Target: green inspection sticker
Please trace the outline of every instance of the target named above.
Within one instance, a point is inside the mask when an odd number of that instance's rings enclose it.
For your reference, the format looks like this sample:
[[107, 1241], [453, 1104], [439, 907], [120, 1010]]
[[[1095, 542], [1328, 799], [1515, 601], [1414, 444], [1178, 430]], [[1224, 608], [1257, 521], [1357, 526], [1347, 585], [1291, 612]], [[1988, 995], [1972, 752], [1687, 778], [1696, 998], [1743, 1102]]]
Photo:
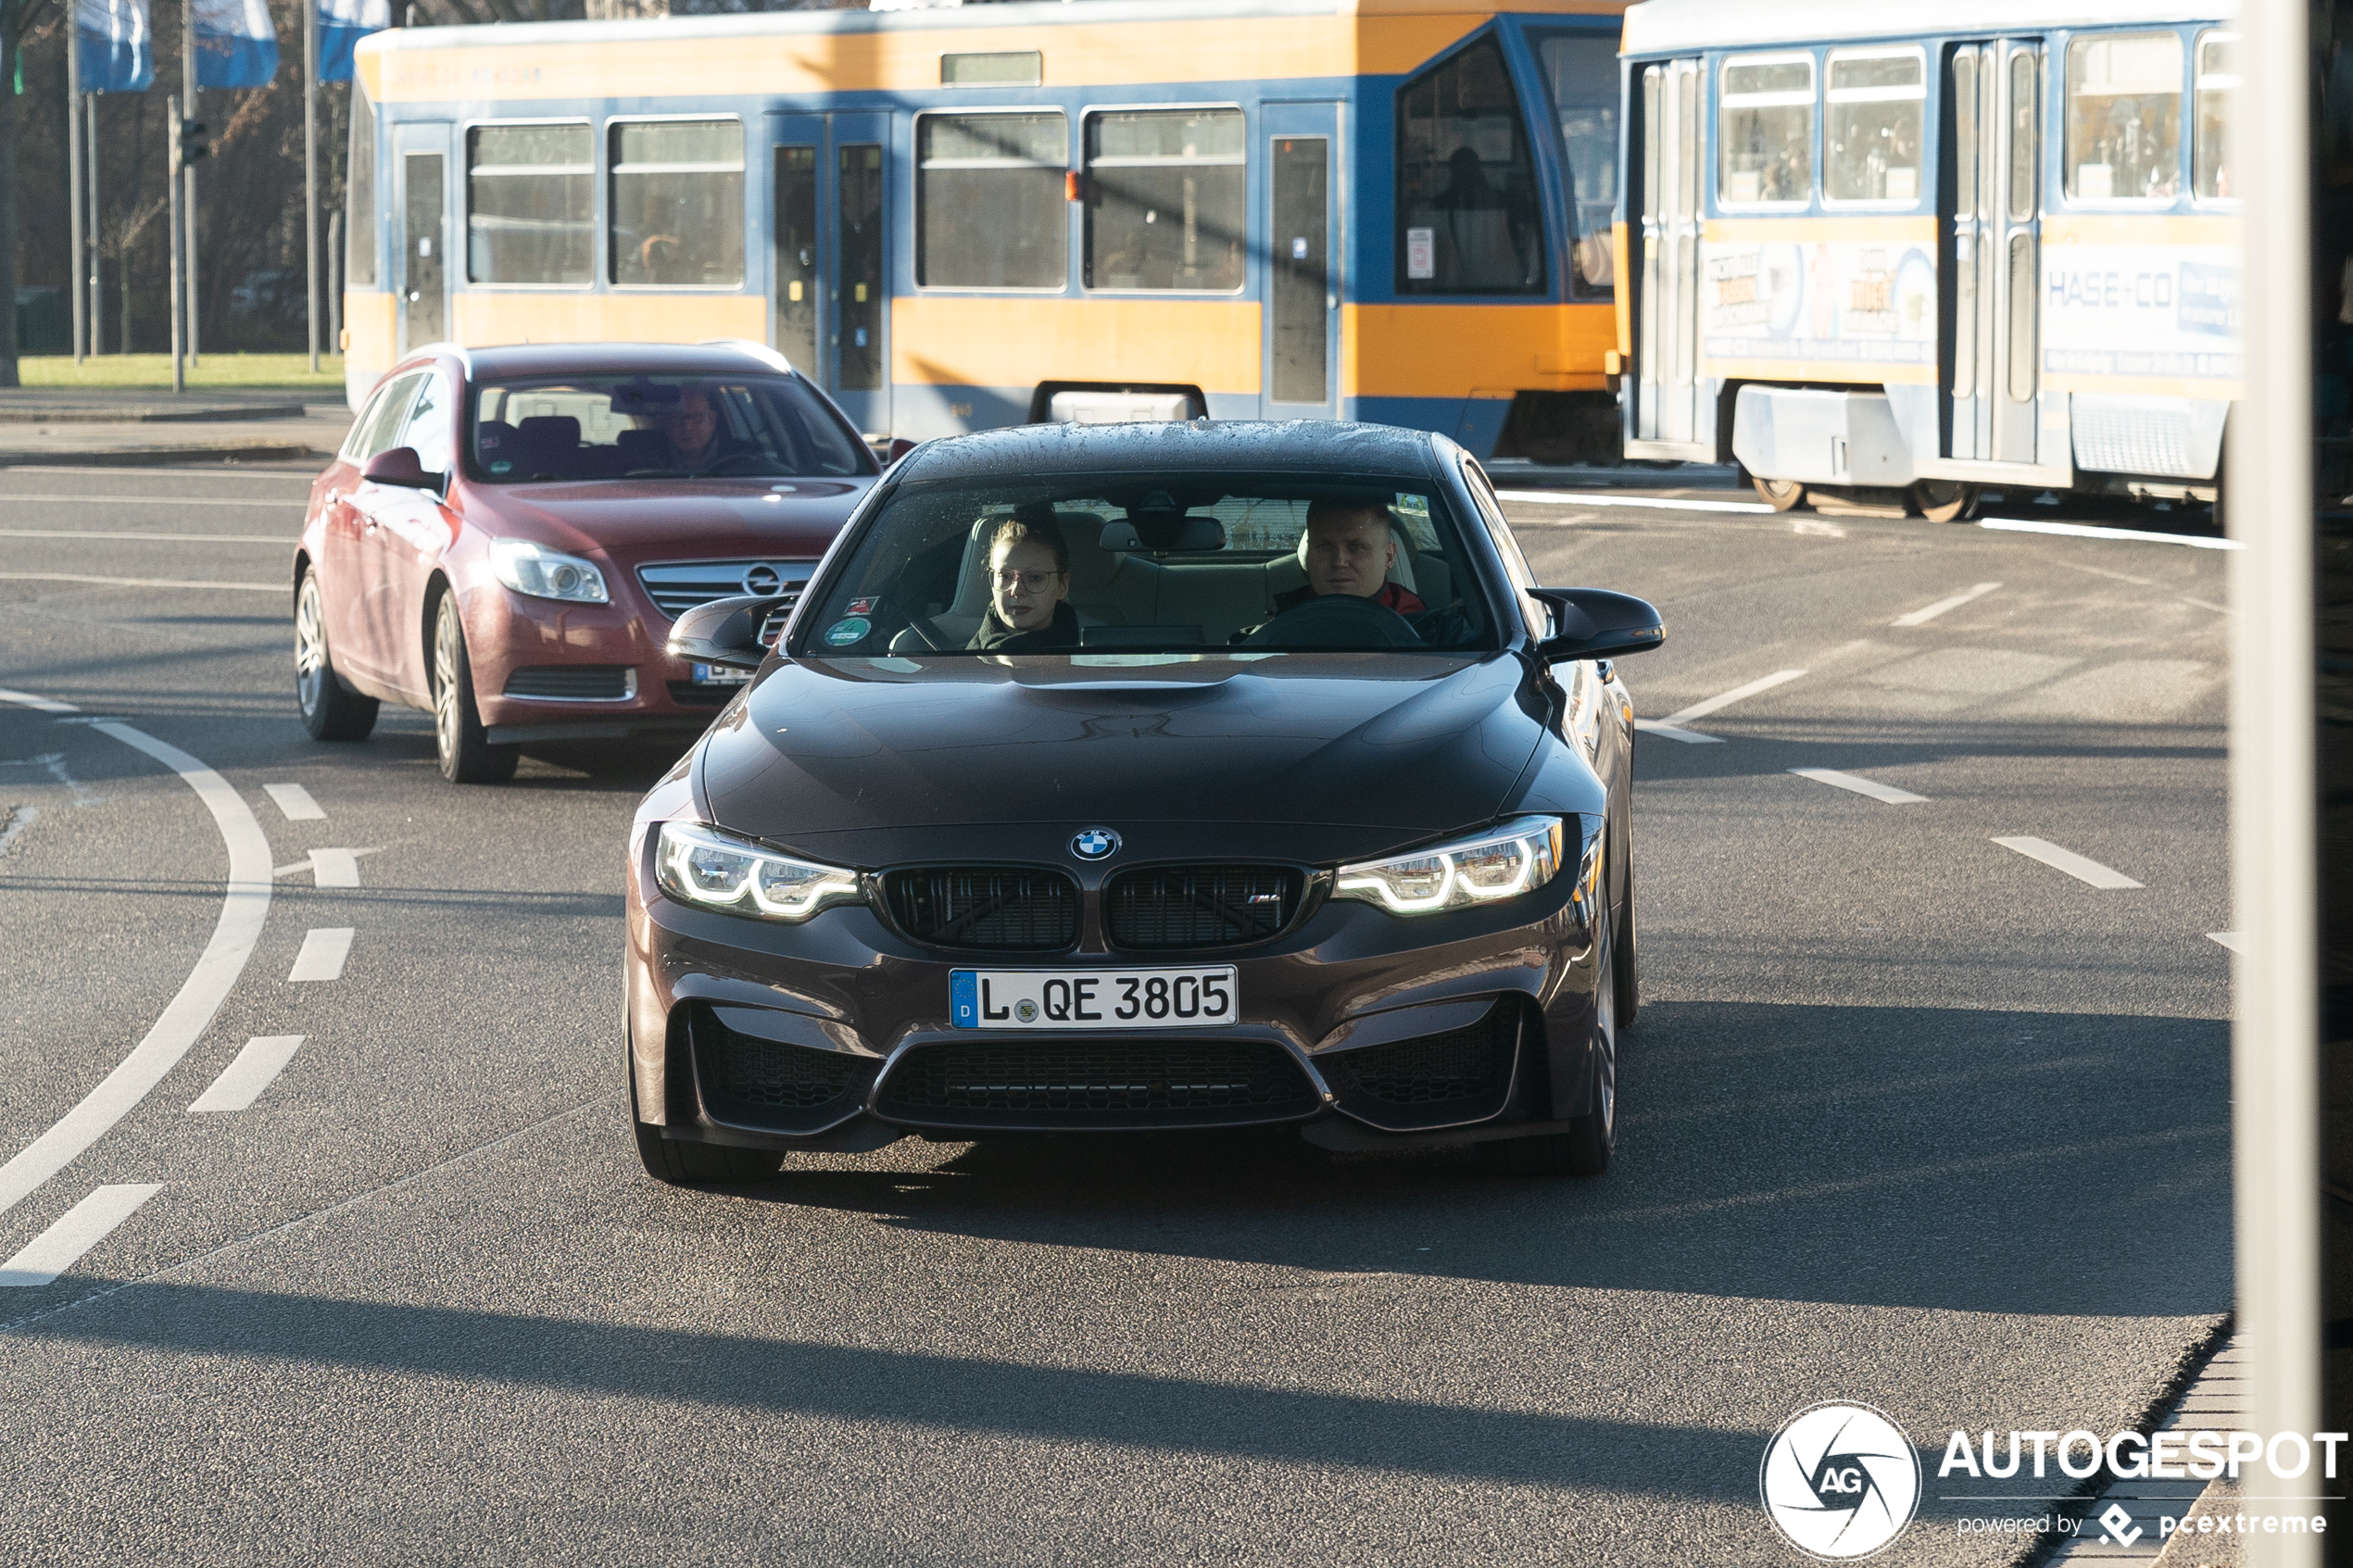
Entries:
[[866, 618], [853, 616], [837, 621], [824, 632], [824, 639], [832, 646], [846, 646], [862, 640], [871, 630], [871, 621]]

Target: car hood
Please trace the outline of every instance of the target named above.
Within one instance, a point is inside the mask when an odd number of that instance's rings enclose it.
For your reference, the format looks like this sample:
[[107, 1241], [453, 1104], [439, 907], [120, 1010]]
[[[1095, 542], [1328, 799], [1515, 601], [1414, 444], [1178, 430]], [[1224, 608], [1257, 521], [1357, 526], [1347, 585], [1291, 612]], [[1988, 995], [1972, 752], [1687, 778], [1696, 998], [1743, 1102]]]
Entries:
[[822, 554], [874, 480], [862, 477], [847, 480], [796, 479], [758, 482], [641, 481], [472, 487], [464, 501], [468, 520], [487, 534], [526, 536], [551, 547], [573, 551], [605, 549], [634, 558], [688, 547], [697, 558], [737, 555], [812, 558]]
[[1166, 844], [1202, 838], [1176, 825], [1212, 827], [1233, 852], [1331, 859], [1488, 821], [1503, 809], [1544, 732], [1528, 666], [1515, 654], [1469, 659], [1379, 654], [1126, 656], [788, 660], [770, 667], [702, 741], [696, 771], [698, 803], [710, 821], [733, 831], [864, 865], [949, 852], [963, 859], [1066, 843], [1074, 828], [1104, 824], [1132, 837], [1139, 824], [1167, 824]]

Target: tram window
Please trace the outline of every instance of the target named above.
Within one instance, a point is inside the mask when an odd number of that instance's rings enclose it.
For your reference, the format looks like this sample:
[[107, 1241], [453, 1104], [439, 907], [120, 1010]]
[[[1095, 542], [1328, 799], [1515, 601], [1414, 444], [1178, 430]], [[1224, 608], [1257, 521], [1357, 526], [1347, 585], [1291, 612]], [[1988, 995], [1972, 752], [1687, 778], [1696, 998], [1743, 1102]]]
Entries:
[[736, 119], [614, 122], [610, 128], [612, 282], [625, 285], [740, 286], [744, 273], [744, 187], [742, 127]]
[[1397, 289], [1411, 295], [1541, 294], [1548, 288], [1543, 226], [1526, 122], [1497, 43], [1483, 40], [1401, 88], [1398, 100]]
[[2226, 137], [2230, 95], [2240, 85], [2236, 59], [2238, 34], [2210, 31], [2199, 34], [2196, 45], [2197, 70], [2195, 84], [2195, 110], [2194, 191], [2199, 198], [2229, 198], [2235, 195], [2228, 171]]
[[1066, 121], [1060, 113], [925, 116], [917, 121], [918, 178], [916, 269], [919, 285], [1061, 289], [1066, 282], [1067, 220], [1063, 186], [1068, 150]]
[[1579, 295], [1607, 295], [1613, 285], [1614, 257], [1610, 236], [1616, 196], [1619, 82], [1616, 39], [1604, 34], [1570, 33], [1541, 38], [1537, 46], [1560, 140], [1556, 145], [1564, 182], [1563, 204], [1571, 222], [1571, 277]]
[[2066, 187], [2069, 197], [2081, 200], [2172, 200], [2180, 192], [2183, 44], [2178, 33], [2163, 32], [2078, 38], [2069, 44], [2067, 65]]
[[1085, 282], [1089, 288], [1235, 292], [1244, 283], [1245, 195], [1245, 118], [1239, 108], [1118, 111], [1088, 115], [1086, 124]]
[[1725, 63], [1719, 102], [1719, 200], [1731, 204], [1804, 204], [1810, 199], [1813, 181], [1814, 60], [1808, 56], [1735, 58]]
[[1925, 85], [1923, 55], [1916, 49], [1892, 52], [1833, 55], [1829, 61], [1825, 101], [1829, 145], [1825, 164], [1825, 195], [1833, 200], [1913, 204], [1919, 198]]
[[467, 133], [468, 224], [468, 277], [472, 282], [516, 284], [589, 284], [594, 278], [593, 132], [586, 121], [574, 124], [490, 125], [472, 127]]
[[346, 285], [352, 287], [375, 285], [378, 276], [379, 217], [375, 194], [376, 172], [376, 134], [375, 111], [359, 79], [353, 79], [349, 105], [350, 120], [346, 167]]

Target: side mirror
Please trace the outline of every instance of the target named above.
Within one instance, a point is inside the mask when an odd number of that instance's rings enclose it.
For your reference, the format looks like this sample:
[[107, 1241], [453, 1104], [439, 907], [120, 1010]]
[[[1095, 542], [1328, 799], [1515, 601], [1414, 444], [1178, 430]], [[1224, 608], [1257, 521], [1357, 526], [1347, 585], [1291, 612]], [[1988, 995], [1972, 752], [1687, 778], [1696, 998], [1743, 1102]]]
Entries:
[[1666, 637], [1662, 619], [1655, 607], [1641, 598], [1602, 588], [1535, 588], [1532, 596], [1553, 608], [1555, 633], [1542, 642], [1539, 652], [1546, 661], [1620, 658], [1659, 646]]
[[770, 617], [787, 602], [784, 596], [747, 596], [712, 600], [684, 612], [673, 624], [666, 648], [673, 657], [735, 669], [757, 670], [770, 651], [761, 635]]
[[383, 452], [369, 460], [361, 471], [364, 481], [382, 485], [438, 491], [445, 476], [422, 470], [417, 452], [411, 446], [396, 446]]

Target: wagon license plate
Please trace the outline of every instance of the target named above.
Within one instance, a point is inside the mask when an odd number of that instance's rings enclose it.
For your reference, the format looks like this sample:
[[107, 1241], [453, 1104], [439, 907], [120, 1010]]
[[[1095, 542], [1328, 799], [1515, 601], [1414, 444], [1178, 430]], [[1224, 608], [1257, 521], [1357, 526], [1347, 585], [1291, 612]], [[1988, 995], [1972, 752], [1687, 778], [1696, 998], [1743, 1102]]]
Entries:
[[1239, 1006], [1235, 967], [1229, 965], [1178, 969], [1030, 971], [951, 971], [951, 1023], [961, 1029], [1107, 1031], [1115, 1030], [1227, 1025], [1236, 1021]]
[[753, 671], [724, 666], [696, 662], [691, 665], [692, 681], [698, 684], [716, 684], [730, 685], [746, 684], [751, 679]]

